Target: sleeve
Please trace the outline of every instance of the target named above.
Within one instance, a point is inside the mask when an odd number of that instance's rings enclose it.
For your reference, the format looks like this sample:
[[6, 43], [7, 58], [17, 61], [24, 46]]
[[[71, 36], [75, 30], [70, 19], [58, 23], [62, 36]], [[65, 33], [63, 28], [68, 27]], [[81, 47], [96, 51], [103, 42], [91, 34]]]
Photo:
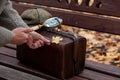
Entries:
[[8, 0], [5, 5], [4, 9], [0, 17], [1, 21], [2, 22], [4, 27], [6, 27], [6, 28], [11, 30], [18, 27], [28, 27], [28, 25], [23, 21], [21, 17], [15, 9], [13, 9], [12, 4], [10, 0]]
[[12, 39], [13, 35], [12, 31], [9, 30], [11, 30], [18, 27], [28, 27], [28, 26], [22, 19], [19, 15], [17, 11], [14, 9], [13, 10], [12, 3], [8, 0], [7, 1], [5, 4], [3, 11], [0, 15], [0, 46], [2, 46], [8, 43], [10, 43], [8, 42]]
[[2, 46], [7, 43], [9, 43], [9, 42], [12, 38], [13, 37], [13, 33], [11, 31], [0, 26], [0, 46]]

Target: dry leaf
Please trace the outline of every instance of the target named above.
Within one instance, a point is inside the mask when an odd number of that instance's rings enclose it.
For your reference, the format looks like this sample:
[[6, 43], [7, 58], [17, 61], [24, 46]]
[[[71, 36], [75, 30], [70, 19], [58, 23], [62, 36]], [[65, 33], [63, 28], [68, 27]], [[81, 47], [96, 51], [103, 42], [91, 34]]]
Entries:
[[53, 36], [52, 39], [52, 43], [54, 43], [59, 44], [61, 40], [62, 41], [64, 39], [59, 36]]

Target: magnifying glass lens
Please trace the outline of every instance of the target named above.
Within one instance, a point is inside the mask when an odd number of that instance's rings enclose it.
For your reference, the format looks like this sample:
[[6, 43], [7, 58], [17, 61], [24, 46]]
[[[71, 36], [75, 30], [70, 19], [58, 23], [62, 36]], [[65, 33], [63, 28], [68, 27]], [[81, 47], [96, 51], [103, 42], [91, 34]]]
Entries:
[[61, 24], [63, 20], [60, 18], [56, 17], [52, 17], [52, 18], [46, 20], [43, 24], [44, 26], [50, 28], [57, 27]]

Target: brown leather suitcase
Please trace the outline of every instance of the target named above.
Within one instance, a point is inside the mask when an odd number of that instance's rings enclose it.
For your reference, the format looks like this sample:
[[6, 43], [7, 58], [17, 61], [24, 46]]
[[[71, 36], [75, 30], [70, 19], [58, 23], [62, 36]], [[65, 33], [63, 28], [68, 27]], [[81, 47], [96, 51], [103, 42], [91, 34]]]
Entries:
[[25, 44], [17, 46], [17, 57], [21, 62], [31, 66], [36, 69], [40, 71], [53, 76], [62, 79], [69, 78], [75, 75], [77, 75], [83, 71], [85, 62], [86, 45], [86, 39], [83, 37], [79, 37], [76, 39], [77, 43], [75, 45], [75, 40], [70, 37], [70, 35], [67, 35], [67, 37], [64, 33], [58, 32], [51, 32], [44, 30], [39, 30], [38, 32], [46, 37], [46, 38], [51, 39], [53, 35], [54, 36], [60, 36], [64, 39], [58, 44], [53, 43], [50, 45], [46, 45], [37, 49], [31, 49]]

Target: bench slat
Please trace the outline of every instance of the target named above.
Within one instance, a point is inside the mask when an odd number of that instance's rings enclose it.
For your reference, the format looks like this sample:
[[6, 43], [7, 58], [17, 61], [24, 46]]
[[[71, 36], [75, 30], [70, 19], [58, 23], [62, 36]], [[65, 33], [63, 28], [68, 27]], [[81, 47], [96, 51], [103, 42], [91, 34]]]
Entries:
[[13, 69], [2, 65], [0, 65], [0, 77], [5, 78], [3, 79], [2, 79], [0, 78], [0, 80], [4, 80], [4, 79], [7, 80], [46, 80], [42, 78], [41, 78], [37, 76], [36, 76], [26, 73]]
[[72, 0], [71, 4], [69, 4], [68, 5], [67, 0], [61, 0], [61, 2], [58, 1], [60, 0], [12, 0], [15, 1], [20, 2], [18, 1], [23, 2], [25, 2], [34, 4], [47, 6], [61, 8], [73, 10], [82, 11], [94, 13], [98, 14], [111, 15], [116, 16], [120, 16], [120, 12], [119, 8], [120, 4], [120, 0], [113, 0], [115, 1], [111, 0], [94, 0], [93, 6], [89, 7], [88, 5], [88, 1], [90, 0], [83, 0], [82, 4], [80, 5], [76, 4], [75, 0]]
[[120, 78], [120, 69], [119, 71], [120, 68], [118, 68], [115, 66], [110, 65], [106, 65], [104, 64], [91, 61], [86, 60], [86, 62], [85, 66], [88, 70], [89, 69], [93, 71], [97, 71], [100, 72], [113, 76], [115, 76]]
[[[16, 46], [11, 44], [7, 44], [8, 47], [1, 47], [0, 50], [0, 64], [1, 64], [8, 67], [14, 68], [14, 69], [22, 71], [27, 73], [41, 77], [52, 80], [60, 80], [58, 79], [53, 77], [42, 73], [37, 70], [34, 69], [26, 65], [20, 63], [19, 60], [16, 59], [16, 50], [9, 48], [12, 47], [16, 48]], [[82, 78], [75, 76], [75, 77], [68, 79], [71, 80], [88, 80], [83, 78]]]
[[5, 47], [16, 50], [16, 45], [12, 44], [7, 44], [3, 47]]
[[[99, 78], [101, 75], [101, 74], [105, 76], [106, 77], [100, 78], [100, 80], [104, 79], [102, 80], [107, 80], [105, 79], [109, 80], [109, 76], [111, 80], [112, 79], [115, 78], [116, 80], [120, 78], [120, 73], [119, 68], [116, 67], [111, 65], [106, 65], [99, 63], [91, 61], [86, 60], [85, 69], [83, 73], [78, 76], [83, 77], [85, 77], [89, 79], [94, 78], [98, 78], [96, 77], [92, 77], [96, 75], [97, 77], [97, 74]], [[5, 49], [8, 50], [9, 49], [9, 51], [10, 52], [6, 55], [2, 55], [1, 54], [1, 53], [4, 54], [5, 52], [5, 50], [3, 51], [1, 51], [2, 48], [0, 48], [0, 54], [1, 58], [0, 56], [0, 64], [1, 62], [8, 65], [8, 66], [12, 66], [11, 65], [21, 70], [21, 68], [25, 70], [30, 71], [28, 70], [32, 68], [29, 68], [27, 65], [27, 67], [24, 65], [20, 63], [19, 62], [15, 57], [10, 57], [12, 56], [14, 56], [10, 53], [14, 51], [11, 49], [3, 47], [5, 48], [3, 49]], [[13, 45], [9, 45], [9, 47], [15, 46]], [[73, 78], [77, 79], [77, 77], [73, 77], [72, 79], [75, 79]], [[91, 77], [87, 75], [89, 75], [90, 73]], [[35, 70], [37, 73], [39, 72]], [[7, 56], [8, 55], [10, 56]], [[111, 77], [112, 76], [114, 77]]]
[[0, 47], [0, 53], [6, 55], [13, 57], [16, 57], [16, 51], [8, 48], [2, 47]]
[[115, 76], [106, 75], [106, 74], [95, 71], [89, 70], [90, 69], [85, 69], [82, 74], [78, 75], [86, 78], [89, 78], [89, 80], [120, 80], [120, 78], [114, 77]]
[[[0, 55], [0, 64], [5, 65], [3, 66], [7, 66], [18, 70], [34, 75], [39, 76], [42, 78], [46, 78], [45, 74], [42, 74], [42, 77], [41, 74], [39, 71], [38, 71], [34, 69], [33, 69], [29, 66], [27, 66], [23, 64], [19, 63], [19, 62], [16, 58], [8, 57], [10, 56]], [[78, 76], [80, 77], [77, 76], [70, 79], [68, 80], [88, 80], [86, 79], [91, 80], [97, 80], [95, 79], [100, 80], [119, 80], [119, 78], [113, 77], [102, 73], [96, 72], [98, 71], [93, 71], [85, 69], [83, 73]], [[52, 79], [53, 80], [59, 80], [54, 78], [53, 78]], [[51, 79], [52, 78], [48, 78], [50, 79], [51, 80]]]
[[[47, 8], [43, 8], [49, 11], [53, 16], [57, 16], [62, 18], [64, 22], [62, 23], [64, 24], [73, 26], [83, 28], [94, 30], [99, 31], [111, 33], [118, 34], [120, 34], [120, 29], [119, 24], [120, 26], [120, 20], [116, 19], [118, 20], [114, 19], [108, 18], [95, 15], [89, 15], [76, 12], [64, 11], [56, 9]], [[25, 10], [29, 8], [36, 7], [34, 6], [30, 6], [22, 4], [14, 4], [14, 8], [19, 12], [21, 13]]]
[[[16, 50], [16, 46], [11, 44], [7, 44], [6, 46], [8, 47], [0, 47], [0, 64], [10, 67], [11, 67], [18, 70], [29, 73], [39, 76], [46, 78], [48, 78], [54, 80], [59, 80], [57, 79], [52, 77], [45, 74], [43, 74], [36, 70], [31, 68], [32, 67], [29, 67], [26, 65], [20, 63], [19, 60], [16, 59], [16, 52], [15, 48]], [[88, 80], [77, 76], [76, 76], [73, 77], [68, 80]], [[11, 49], [14, 47], [15, 49]]]
[[69, 79], [67, 80], [87, 80], [89, 79], [78, 77], [80, 76], [75, 76]]
[[42, 73], [30, 67], [20, 63], [17, 59], [9, 56], [3, 55], [0, 54], [0, 64], [14, 69], [19, 70], [23, 72], [28, 73], [33, 75], [38, 76], [42, 78], [44, 78], [50, 80], [60, 80], [58, 79], [53, 77]]

